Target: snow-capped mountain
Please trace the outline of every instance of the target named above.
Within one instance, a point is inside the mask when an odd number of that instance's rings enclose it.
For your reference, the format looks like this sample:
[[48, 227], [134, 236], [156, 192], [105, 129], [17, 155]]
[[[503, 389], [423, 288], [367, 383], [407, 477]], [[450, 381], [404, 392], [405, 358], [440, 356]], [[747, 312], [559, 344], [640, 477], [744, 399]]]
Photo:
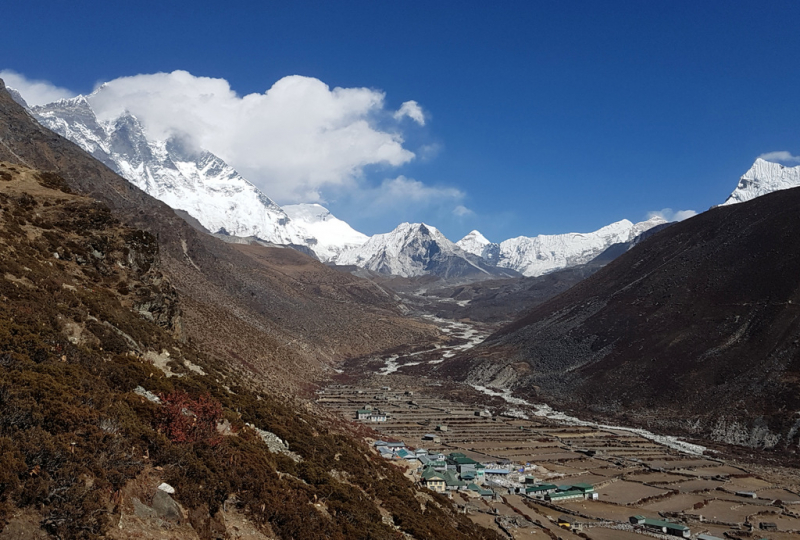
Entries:
[[345, 250], [361, 246], [369, 240], [368, 236], [354, 229], [347, 223], [333, 216], [328, 209], [318, 204], [283, 205], [283, 209], [289, 217], [294, 225], [305, 233], [307, 238], [307, 244], [322, 261], [334, 261]]
[[645, 221], [634, 224], [628, 220], [620, 220], [591, 233], [571, 233], [555, 235], [541, 235], [534, 237], [519, 237], [506, 240], [498, 244], [489, 242], [479, 231], [473, 231], [456, 243], [462, 249], [500, 267], [516, 270], [526, 276], [537, 276], [561, 269], [587, 263], [613, 244], [630, 242], [642, 233], [659, 225], [667, 223], [663, 218], [655, 217]]
[[31, 111], [42, 124], [76, 143], [96, 158], [151, 195], [161, 200], [173, 208], [186, 211], [211, 232], [245, 237], [254, 236], [272, 243], [307, 245], [308, 234], [294, 225], [282, 209], [220, 158], [209, 152], [192, 150], [175, 138], [164, 141], [150, 141], [136, 117], [127, 113], [107, 122], [99, 121], [85, 96], [78, 97], [32, 108]]
[[722, 205], [729, 205], [747, 201], [772, 192], [800, 186], [800, 166], [788, 167], [758, 158], [751, 167], [740, 179], [736, 188]]
[[490, 263], [496, 265], [499, 257], [499, 244], [493, 243], [488, 240], [478, 230], [473, 230], [455, 244], [467, 252], [480, 257]]
[[374, 235], [361, 246], [344, 251], [335, 261], [338, 265], [354, 265], [381, 273], [410, 277], [426, 275], [434, 275], [445, 278], [473, 276], [510, 276], [518, 274], [493, 267], [480, 258], [466, 252], [449, 240], [434, 227], [424, 224], [403, 223], [390, 233]]

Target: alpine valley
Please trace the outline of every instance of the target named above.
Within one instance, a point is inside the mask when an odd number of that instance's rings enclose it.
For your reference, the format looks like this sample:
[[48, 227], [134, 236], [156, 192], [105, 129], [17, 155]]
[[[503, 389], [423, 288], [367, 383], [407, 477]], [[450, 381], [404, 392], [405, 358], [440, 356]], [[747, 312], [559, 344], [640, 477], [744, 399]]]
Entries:
[[680, 222], [619, 220], [593, 232], [516, 237], [493, 243], [476, 229], [454, 243], [429, 223], [402, 223], [388, 233], [366, 236], [315, 202], [280, 206], [218, 156], [182, 137], [150, 138], [145, 124], [128, 112], [101, 120], [92, 106], [104, 90], [35, 107], [0, 81], [0, 540], [131, 538], [189, 540], [355, 539], [408, 540], [559, 538], [603, 540], [677, 536], [693, 538], [793, 537], [800, 526], [800, 169], [758, 159], [722, 204]]

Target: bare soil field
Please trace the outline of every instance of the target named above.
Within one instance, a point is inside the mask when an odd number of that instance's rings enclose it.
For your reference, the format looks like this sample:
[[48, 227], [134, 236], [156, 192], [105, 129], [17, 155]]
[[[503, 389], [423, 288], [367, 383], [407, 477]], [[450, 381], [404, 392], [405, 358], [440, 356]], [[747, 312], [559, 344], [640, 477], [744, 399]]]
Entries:
[[697, 479], [669, 485], [670, 489], [675, 489], [684, 492], [699, 492], [711, 490], [715, 490], [718, 487], [723, 486], [725, 482], [713, 480]]
[[643, 539], [642, 535], [634, 532], [623, 530], [618, 530], [601, 527], [594, 527], [583, 530], [583, 532], [592, 540], [641, 540]]
[[679, 494], [652, 502], [645, 503], [641, 507], [658, 512], [680, 512], [685, 510], [692, 511], [692, 507], [698, 503], [703, 503], [706, 497], [701, 495], [687, 494]]
[[652, 487], [639, 483], [620, 480], [609, 484], [597, 490], [602, 501], [626, 505], [634, 504], [645, 498], [659, 496], [669, 492], [666, 490]]
[[[748, 516], [756, 514], [765, 510], [765, 507], [748, 504], [738, 504], [731, 501], [719, 500], [715, 500], [710, 502], [701, 509], [697, 511], [705, 517], [706, 521], [728, 523], [744, 523]], [[765, 521], [771, 521], [771, 519], [765, 519]]]
[[584, 515], [592, 516], [596, 518], [601, 519], [619, 522], [627, 522], [631, 515], [639, 514], [656, 519], [661, 519], [658, 513], [651, 510], [637, 508], [633, 509], [629, 507], [599, 501], [583, 500], [560, 503], [559, 507]]
[[784, 489], [764, 489], [757, 492], [758, 497], [769, 500], [779, 500], [785, 503], [793, 504], [795, 506], [794, 511], [800, 514], [800, 506], [796, 505], [800, 502], [800, 496], [797, 494]]
[[668, 473], [658, 472], [649, 472], [637, 471], [637, 472], [627, 477], [627, 479], [637, 482], [652, 484], [670, 484], [678, 482], [682, 482], [687, 480], [686, 476]]
[[761, 479], [749, 476], [748, 477], [736, 478], [731, 478], [725, 485], [725, 489], [736, 491], [756, 491], [766, 489], [772, 487], [771, 483]]

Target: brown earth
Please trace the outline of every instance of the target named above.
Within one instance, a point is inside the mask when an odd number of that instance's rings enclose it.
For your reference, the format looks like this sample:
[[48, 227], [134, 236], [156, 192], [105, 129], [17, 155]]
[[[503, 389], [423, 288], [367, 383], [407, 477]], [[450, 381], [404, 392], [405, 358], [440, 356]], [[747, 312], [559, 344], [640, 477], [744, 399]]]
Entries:
[[[146, 194], [94, 159], [74, 144], [39, 125], [22, 107], [15, 103], [0, 82], [0, 160], [60, 174], [74, 191], [104, 203], [123, 224], [152, 233], [157, 238], [161, 268], [180, 297], [183, 314], [182, 337], [202, 345], [243, 371], [250, 371], [274, 390], [296, 392], [323, 376], [330, 366], [349, 356], [362, 355], [411, 342], [435, 339], [436, 329], [402, 317], [395, 299], [368, 281], [335, 271], [309, 258], [301, 261], [301, 256], [288, 250], [263, 250], [257, 255], [230, 245], [194, 229], [165, 205]], [[320, 282], [319, 286], [310, 285], [311, 280]]]

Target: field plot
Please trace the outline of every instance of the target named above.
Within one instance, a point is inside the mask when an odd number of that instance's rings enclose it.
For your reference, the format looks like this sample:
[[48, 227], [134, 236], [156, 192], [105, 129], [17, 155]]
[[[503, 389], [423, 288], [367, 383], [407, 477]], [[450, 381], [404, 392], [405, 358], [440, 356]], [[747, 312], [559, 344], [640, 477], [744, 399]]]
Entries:
[[592, 540], [643, 540], [644, 537], [640, 534], [624, 530], [618, 530], [601, 527], [593, 527], [582, 531]]
[[685, 481], [689, 478], [685, 476], [676, 474], [660, 472], [637, 471], [626, 478], [632, 481], [650, 484], [670, 484]]
[[731, 491], [756, 491], [772, 487], [772, 484], [764, 480], [751, 476], [748, 477], [732, 478], [726, 482], [725, 489]]
[[634, 504], [643, 499], [648, 497], [652, 497], [667, 494], [667, 490], [651, 487], [638, 483], [620, 480], [609, 484], [597, 490], [602, 501], [626, 505]]
[[680, 469], [687, 469], [703, 467], [714, 467], [720, 465], [719, 461], [714, 461], [706, 459], [686, 457], [680, 456], [682, 457], [673, 457], [666, 459], [651, 459], [645, 460], [650, 468], [655, 469], [673, 470]]
[[585, 483], [591, 484], [596, 487], [600, 484], [604, 484], [610, 480], [606, 477], [589, 474], [584, 474], [582, 475], [566, 476], [558, 479], [558, 483], [562, 484]]
[[730, 476], [731, 475], [740, 475], [746, 473], [741, 468], [728, 465], [719, 465], [712, 467], [697, 467], [685, 472], [689, 474], [701, 477]]
[[703, 515], [706, 521], [726, 523], [744, 523], [748, 516], [756, 514], [764, 511], [764, 507], [750, 504], [739, 504], [732, 501], [718, 500], [714, 500], [696, 512]]
[[612, 477], [620, 477], [632, 474], [638, 472], [642, 472], [641, 467], [623, 467], [617, 466], [611, 463], [606, 463], [604, 467], [598, 468], [590, 468], [589, 473], [599, 476]]
[[698, 503], [702, 503], [706, 500], [705, 496], [682, 493], [652, 502], [645, 503], [640, 507], [659, 512], [675, 512], [688, 511], [692, 512], [693, 506]]
[[694, 492], [711, 491], [716, 490], [716, 488], [724, 485], [723, 481], [703, 479], [696, 479], [669, 485], [669, 489], [674, 489], [683, 492]]
[[583, 501], [579, 501], [560, 502], [558, 506], [584, 515], [588, 515], [600, 519], [622, 522], [627, 522], [630, 516], [635, 514], [639, 514], [656, 519], [661, 519], [658, 513], [650, 510], [637, 508], [633, 509], [629, 507], [598, 501], [593, 501], [589, 500]]
[[[769, 500], [781, 500], [783, 503], [794, 504], [800, 503], [800, 495], [784, 489], [765, 489], [757, 492], [758, 497]], [[800, 508], [796, 508], [795, 511], [800, 513]]]

